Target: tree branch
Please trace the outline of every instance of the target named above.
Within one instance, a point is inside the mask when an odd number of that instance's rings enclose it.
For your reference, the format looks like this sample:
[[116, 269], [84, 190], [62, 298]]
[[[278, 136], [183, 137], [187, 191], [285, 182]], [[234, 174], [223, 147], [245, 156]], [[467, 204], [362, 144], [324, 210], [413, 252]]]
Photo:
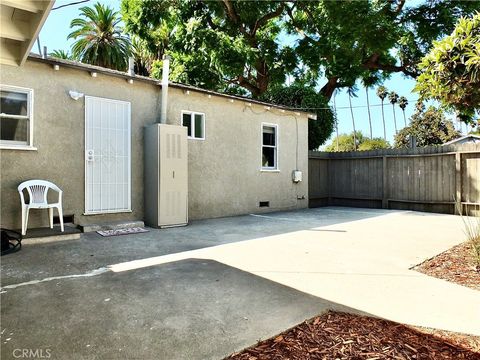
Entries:
[[396, 9], [394, 11], [395, 14], [399, 14], [402, 10], [405, 4], [406, 0], [400, 0], [398, 4], [397, 5]]
[[238, 84], [251, 92], [253, 97], [257, 97], [261, 94], [260, 89], [256, 86], [252, 84], [243, 77], [245, 76], [239, 75], [236, 80]]
[[315, 44], [319, 43], [317, 41], [308, 35], [299, 27], [294, 18], [293, 13], [293, 7], [291, 8], [287, 6], [286, 9], [287, 13], [290, 18], [295, 29], [298, 33], [311, 42]]
[[255, 25], [250, 34], [253, 37], [256, 33], [258, 29], [270, 20], [279, 16], [282, 14], [285, 8], [285, 4], [283, 3], [274, 11], [266, 14], [256, 21]]
[[404, 65], [399, 66], [390, 64], [380, 64], [380, 54], [375, 53], [369, 57], [362, 65], [362, 67], [368, 70], [381, 70], [389, 72], [401, 72], [411, 77], [416, 78], [419, 74], [416, 72], [410, 70]]

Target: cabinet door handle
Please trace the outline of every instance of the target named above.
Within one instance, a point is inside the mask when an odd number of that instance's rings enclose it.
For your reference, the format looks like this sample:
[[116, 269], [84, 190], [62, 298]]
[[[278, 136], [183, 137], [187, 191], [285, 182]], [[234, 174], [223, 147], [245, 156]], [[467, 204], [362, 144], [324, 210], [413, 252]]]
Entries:
[[173, 178], [175, 178], [175, 171], [173, 171]]

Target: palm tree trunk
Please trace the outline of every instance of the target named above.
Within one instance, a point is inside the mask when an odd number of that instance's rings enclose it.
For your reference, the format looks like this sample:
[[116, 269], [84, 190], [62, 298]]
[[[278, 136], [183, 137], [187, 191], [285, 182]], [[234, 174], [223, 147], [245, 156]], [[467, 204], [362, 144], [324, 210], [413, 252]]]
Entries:
[[405, 110], [402, 109], [404, 119], [405, 127], [407, 127], [407, 123], [405, 114]]
[[396, 105], [392, 104], [393, 114], [394, 119], [395, 133], [398, 133], [396, 119], [395, 110], [395, 106]]
[[369, 102], [368, 87], [365, 87], [367, 103], [368, 116], [369, 120], [370, 134], [370, 138], [373, 139], [372, 123], [371, 119], [370, 106]]
[[350, 110], [352, 119], [353, 127], [353, 133], [354, 147], [354, 151], [358, 150], [357, 149], [356, 138], [356, 134], [355, 123], [353, 111], [351, 100], [351, 97], [349, 93], [349, 98]]
[[386, 127], [384, 115], [384, 101], [382, 98], [381, 102], [382, 100], [381, 107], [382, 113], [382, 117], [384, 132], [384, 140], [387, 141], [386, 136]]
[[339, 149], [339, 141], [338, 124], [338, 119], [336, 105], [336, 90], [333, 95], [334, 110], [335, 120], [336, 138], [336, 151], [340, 150]]

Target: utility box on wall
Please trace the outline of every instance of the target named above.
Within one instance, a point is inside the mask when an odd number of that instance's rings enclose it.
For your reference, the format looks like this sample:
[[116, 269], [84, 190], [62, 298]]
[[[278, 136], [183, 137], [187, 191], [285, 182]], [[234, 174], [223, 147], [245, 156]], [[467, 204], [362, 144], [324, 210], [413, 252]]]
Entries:
[[157, 227], [163, 227], [182, 226], [188, 224], [188, 159], [187, 136], [187, 128], [182, 126], [163, 124], [156, 124], [145, 127], [144, 146], [144, 170], [145, 222], [148, 226]]

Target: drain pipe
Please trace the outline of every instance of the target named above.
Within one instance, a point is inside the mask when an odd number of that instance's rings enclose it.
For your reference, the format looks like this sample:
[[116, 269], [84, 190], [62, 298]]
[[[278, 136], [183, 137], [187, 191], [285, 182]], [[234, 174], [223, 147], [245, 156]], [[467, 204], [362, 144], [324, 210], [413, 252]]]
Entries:
[[169, 68], [170, 56], [166, 55], [164, 55], [163, 60], [162, 81], [161, 83], [162, 87], [161, 108], [161, 112], [160, 123], [162, 124], [166, 124], [167, 120], [167, 108], [168, 90], [169, 72]]
[[129, 57], [128, 60], [128, 71], [127, 71], [129, 76], [135, 76], [134, 66], [135, 66], [134, 58], [133, 57]]

